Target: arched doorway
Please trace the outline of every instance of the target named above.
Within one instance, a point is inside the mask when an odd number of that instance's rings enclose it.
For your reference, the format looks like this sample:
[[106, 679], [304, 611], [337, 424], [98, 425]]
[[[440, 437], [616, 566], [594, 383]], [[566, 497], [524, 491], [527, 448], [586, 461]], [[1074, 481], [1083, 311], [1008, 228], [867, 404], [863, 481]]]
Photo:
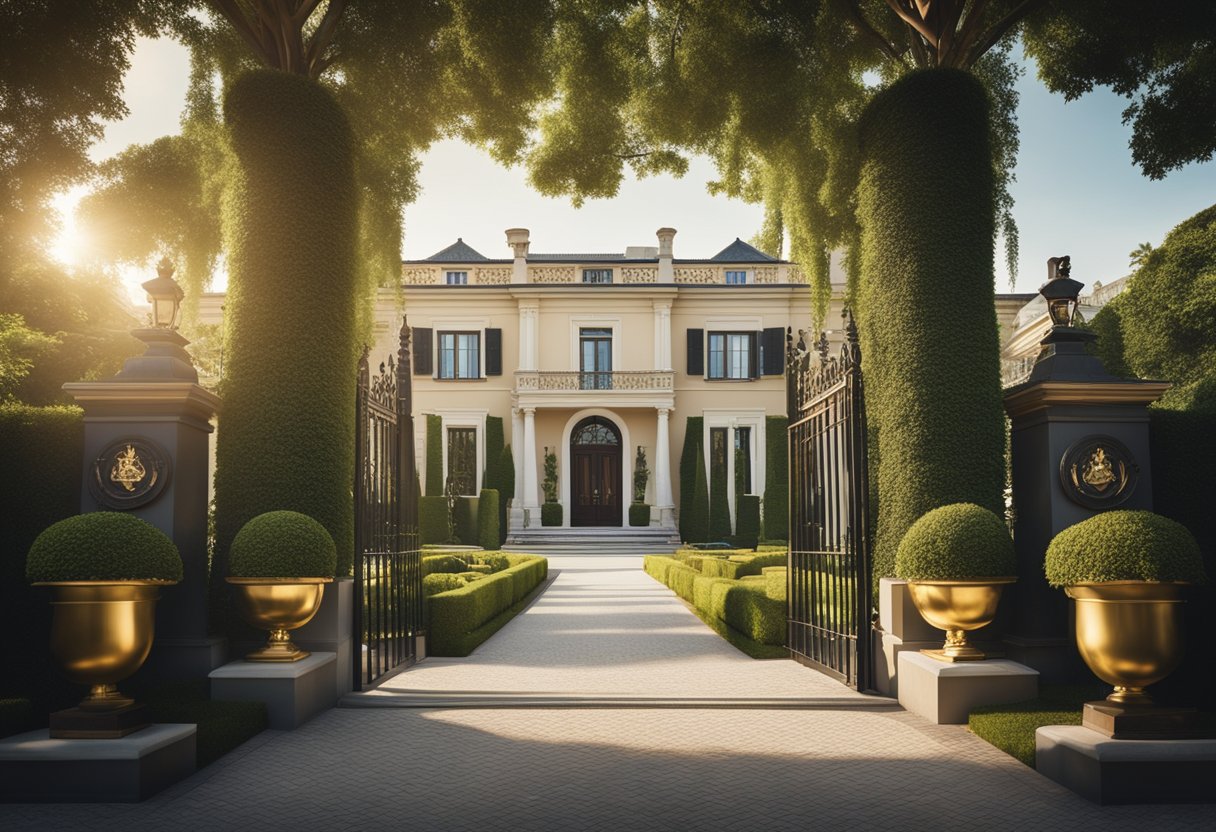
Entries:
[[570, 521], [572, 526], [622, 526], [622, 442], [619, 430], [609, 419], [601, 416], [590, 416], [577, 424], [571, 432], [570, 445], [571, 475], [571, 510]]

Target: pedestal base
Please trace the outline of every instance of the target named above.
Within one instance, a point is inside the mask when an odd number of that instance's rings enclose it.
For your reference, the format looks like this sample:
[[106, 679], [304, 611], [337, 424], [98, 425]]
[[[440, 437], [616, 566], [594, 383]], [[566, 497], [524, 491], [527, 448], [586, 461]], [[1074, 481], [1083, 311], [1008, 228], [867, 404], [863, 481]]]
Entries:
[[1162, 740], [1199, 738], [1199, 719], [1197, 709], [1160, 707], [1153, 705], [1123, 705], [1105, 700], [1084, 703], [1082, 723], [1084, 727], [1111, 739], [1124, 740]]
[[1216, 801], [1216, 740], [1123, 740], [1109, 739], [1083, 726], [1044, 726], [1036, 730], [1036, 770], [1095, 803], [1106, 804], [1165, 803], [1212, 803]]
[[196, 765], [196, 726], [192, 724], [155, 724], [122, 739], [52, 739], [46, 729], [26, 733], [0, 740], [0, 798], [5, 802], [133, 802], [143, 800], [194, 773]]
[[335, 674], [339, 671], [336, 654], [331, 652], [317, 652], [297, 662], [282, 663], [234, 661], [209, 673], [212, 699], [228, 701], [260, 701], [266, 703], [269, 727], [282, 730], [293, 730], [337, 702], [337, 682]]
[[88, 710], [77, 707], [51, 713], [49, 717], [49, 736], [53, 739], [119, 739], [148, 727], [150, 723], [147, 707], [143, 704], [132, 704], [127, 706], [109, 710]]
[[1010, 661], [999, 659], [976, 662], [949, 663], [936, 660], [917, 652], [901, 652], [898, 657], [898, 699], [901, 706], [938, 724], [965, 724], [972, 708], [981, 705], [1010, 703], [1035, 698], [1038, 692], [1038, 671]]

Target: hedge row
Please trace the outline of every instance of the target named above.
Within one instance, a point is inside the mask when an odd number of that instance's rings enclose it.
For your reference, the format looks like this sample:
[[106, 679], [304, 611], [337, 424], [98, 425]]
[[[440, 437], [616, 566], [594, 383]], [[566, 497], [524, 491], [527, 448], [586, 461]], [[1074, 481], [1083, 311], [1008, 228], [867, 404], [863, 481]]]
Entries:
[[727, 558], [704, 557], [700, 561], [700, 572], [711, 577], [721, 577], [736, 580], [746, 576], [760, 575], [764, 567], [784, 566], [788, 560], [784, 552], [749, 555], [733, 555]]
[[477, 537], [478, 545], [487, 550], [497, 549], [500, 544], [500, 496], [498, 491], [494, 489], [483, 489], [480, 494], [477, 509]]
[[766, 476], [763, 509], [763, 532], [766, 539], [788, 539], [788, 448], [787, 444], [788, 424], [787, 416], [766, 416]]
[[426, 419], [425, 495], [430, 496], [444, 496], [443, 459], [443, 442], [442, 417], [436, 414], [427, 414]]
[[680, 500], [678, 520], [681, 540], [691, 541], [689, 521], [692, 515], [692, 505], [696, 483], [696, 460], [700, 454], [704, 421], [702, 417], [687, 417], [686, 427], [679, 468]]
[[466, 656], [505, 624], [518, 611], [517, 606], [529, 593], [547, 577], [548, 563], [546, 558], [530, 555], [507, 555], [508, 568], [467, 584], [462, 587], [431, 596], [428, 601], [429, 626], [427, 644], [428, 654], [438, 656]]
[[447, 501], [445, 497], [428, 495], [420, 498], [419, 505], [419, 529], [420, 539], [422, 544], [448, 543], [450, 536]]
[[724, 450], [722, 458], [717, 458], [711, 441], [711, 464], [709, 518], [709, 535], [705, 541], [725, 541], [732, 535], [731, 520], [729, 507], [727, 465], [725, 456], [729, 449]]
[[754, 549], [759, 543], [761, 518], [760, 509], [761, 501], [759, 495], [739, 494], [736, 501], [736, 533], [733, 541], [742, 548]]

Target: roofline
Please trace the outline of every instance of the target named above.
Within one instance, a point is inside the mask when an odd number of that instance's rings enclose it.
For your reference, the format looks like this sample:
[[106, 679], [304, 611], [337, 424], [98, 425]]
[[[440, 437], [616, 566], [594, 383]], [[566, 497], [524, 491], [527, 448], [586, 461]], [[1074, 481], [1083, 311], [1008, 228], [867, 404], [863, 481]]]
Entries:
[[[577, 265], [583, 263], [659, 264], [659, 258], [624, 258], [602, 259], [588, 257], [580, 259], [574, 258], [546, 259], [526, 258], [527, 264], [568, 264]], [[689, 264], [748, 265], [794, 265], [792, 261], [780, 260], [746, 261], [717, 260], [710, 258], [704, 259], [672, 259], [673, 265]], [[441, 261], [429, 260], [401, 260], [402, 266], [469, 265], [495, 264], [500, 265], [515, 263], [513, 259], [489, 259], [477, 261]]]

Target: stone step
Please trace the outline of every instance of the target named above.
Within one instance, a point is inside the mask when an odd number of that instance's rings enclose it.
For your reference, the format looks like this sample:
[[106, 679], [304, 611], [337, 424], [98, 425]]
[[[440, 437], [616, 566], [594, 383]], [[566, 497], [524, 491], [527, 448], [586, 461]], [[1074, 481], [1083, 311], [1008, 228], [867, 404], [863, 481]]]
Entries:
[[368, 692], [346, 694], [338, 705], [345, 708], [441, 708], [445, 709], [532, 708], [693, 709], [828, 710], [853, 711], [902, 711], [896, 700], [879, 696], [744, 697], [739, 698], [669, 696], [663, 697], [608, 693], [496, 693], [471, 691], [449, 692]]

